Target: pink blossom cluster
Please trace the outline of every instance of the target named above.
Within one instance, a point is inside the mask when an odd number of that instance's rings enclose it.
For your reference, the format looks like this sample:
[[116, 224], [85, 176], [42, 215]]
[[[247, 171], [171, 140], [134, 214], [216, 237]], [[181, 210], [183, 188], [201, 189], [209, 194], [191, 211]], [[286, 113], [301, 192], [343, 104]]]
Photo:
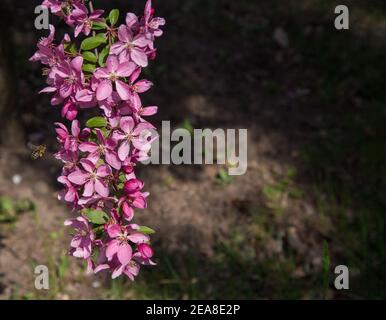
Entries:
[[[146, 209], [148, 193], [143, 191], [144, 183], [135, 176], [135, 167], [138, 162], [148, 159], [151, 145], [157, 137], [154, 126], [143, 118], [157, 113], [157, 106], [143, 107], [140, 95], [151, 88], [152, 83], [146, 79], [139, 80], [142, 69], [148, 65], [148, 61], [156, 58], [155, 39], [163, 34], [160, 28], [166, 20], [154, 16], [151, 0], [146, 2], [144, 15], [140, 18], [132, 13], [127, 13], [125, 23], [116, 27], [119, 15], [119, 10], [112, 10], [107, 18], [103, 18], [104, 10], [94, 10], [91, 0], [44, 0], [43, 5], [74, 29], [74, 39], [67, 33], [59, 44], [54, 44], [55, 28], [51, 24], [49, 37], [39, 40], [37, 51], [30, 60], [44, 64], [43, 73], [47, 78], [47, 87], [40, 92], [52, 94], [51, 104], [62, 106], [62, 116], [71, 122], [70, 129], [61, 123], [56, 123], [56, 132], [60, 148], [55, 157], [63, 162], [63, 170], [58, 180], [64, 187], [58, 198], [68, 203], [79, 216], [65, 221], [65, 225], [74, 228], [74, 233], [70, 246], [70, 254], [87, 261], [88, 271], [96, 273], [103, 270], [109, 270], [114, 278], [124, 274], [133, 280], [138, 274], [141, 265], [154, 265], [149, 236], [154, 230], [133, 223], [135, 209]], [[99, 107], [102, 115], [88, 120], [84, 129], [76, 118], [80, 109]], [[79, 37], [83, 34], [86, 38], [81, 41]]]

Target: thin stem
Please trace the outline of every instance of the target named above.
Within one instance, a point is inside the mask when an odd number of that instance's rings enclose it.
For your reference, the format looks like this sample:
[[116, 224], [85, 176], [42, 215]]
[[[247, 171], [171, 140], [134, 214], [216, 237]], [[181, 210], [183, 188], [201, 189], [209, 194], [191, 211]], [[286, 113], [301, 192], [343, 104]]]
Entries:
[[[94, 7], [92, 1], [92, 0], [89, 1], [89, 5], [90, 13], [92, 14], [94, 11]], [[95, 54], [98, 59], [99, 54], [98, 51], [97, 47], [94, 51]], [[95, 36], [96, 36], [96, 32], [97, 31], [93, 30], [92, 35]]]
[[92, 1], [93, 0], [90, 0], [89, 3], [90, 12], [93, 13], [94, 11], [94, 7]]

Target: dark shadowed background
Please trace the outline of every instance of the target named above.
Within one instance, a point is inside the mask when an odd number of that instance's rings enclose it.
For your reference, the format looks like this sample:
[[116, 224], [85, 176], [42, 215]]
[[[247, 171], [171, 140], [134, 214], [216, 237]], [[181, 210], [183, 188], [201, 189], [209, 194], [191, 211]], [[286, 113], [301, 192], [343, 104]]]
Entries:
[[[34, 29], [34, 9], [41, 1], [1, 1], [0, 6], [0, 255], [0, 297], [7, 299], [73, 299], [104, 298], [108, 299], [287, 298], [386, 298], [386, 234], [385, 230], [386, 188], [386, 46], [386, 4], [382, 1], [272, 0], [184, 0], [153, 0], [157, 14], [167, 19], [164, 36], [157, 41], [158, 57], [143, 74], [156, 84], [144, 98], [146, 103], [159, 105], [159, 114], [152, 120], [158, 127], [162, 120], [171, 120], [173, 128], [248, 128], [248, 172], [243, 176], [227, 177], [224, 166], [143, 166], [138, 173], [151, 193], [148, 210], [137, 214], [137, 220], [157, 230], [154, 242], [158, 267], [144, 269], [135, 283], [123, 279], [112, 281], [102, 275], [87, 277], [82, 264], [66, 255], [69, 236], [62, 223], [72, 213], [55, 199], [60, 186], [55, 180], [61, 165], [49, 156], [32, 162], [27, 143], [44, 144], [54, 151], [56, 146], [53, 122], [60, 120], [59, 108], [50, 106], [48, 97], [37, 94], [44, 85], [39, 64], [27, 61], [35, 50], [36, 40], [47, 33]], [[96, 7], [108, 9], [119, 7], [121, 14], [131, 10], [141, 15], [145, 1], [95, 1]], [[50, 271], [50, 290], [42, 293], [34, 289], [34, 265], [46, 264]], [[350, 30], [338, 31], [334, 28], [334, 9], [337, 4], [347, 4], [350, 10]], [[350, 269], [350, 290], [337, 291], [334, 287], [334, 267], [343, 264]], [[84, 119], [93, 112], [84, 111]]]

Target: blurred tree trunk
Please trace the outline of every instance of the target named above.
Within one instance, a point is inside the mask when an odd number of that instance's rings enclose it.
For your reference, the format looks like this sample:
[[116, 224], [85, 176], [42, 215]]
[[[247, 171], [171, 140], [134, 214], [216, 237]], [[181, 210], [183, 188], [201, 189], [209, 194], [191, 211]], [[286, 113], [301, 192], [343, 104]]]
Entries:
[[12, 17], [12, 7], [11, 9], [12, 2], [1, 0], [0, 5], [1, 18], [0, 21], [0, 122], [0, 143], [5, 144], [14, 144], [22, 141], [22, 130], [20, 130], [21, 125], [20, 125], [15, 108], [15, 98], [17, 97], [16, 88], [13, 77], [12, 42], [12, 36], [10, 24]]

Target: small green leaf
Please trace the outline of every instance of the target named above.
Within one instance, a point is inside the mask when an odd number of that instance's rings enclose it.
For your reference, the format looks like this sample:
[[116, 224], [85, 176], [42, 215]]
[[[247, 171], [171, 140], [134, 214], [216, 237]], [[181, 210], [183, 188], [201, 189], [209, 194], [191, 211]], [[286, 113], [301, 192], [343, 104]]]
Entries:
[[103, 211], [94, 210], [90, 209], [85, 209], [87, 210], [83, 210], [83, 214], [88, 218], [91, 223], [99, 225], [105, 224], [108, 220], [108, 215]]
[[123, 172], [121, 172], [119, 176], [119, 180], [122, 182], [126, 182], [126, 174]]
[[219, 170], [218, 177], [219, 181], [224, 184], [230, 183], [232, 180], [232, 178], [224, 168], [222, 168]]
[[65, 51], [75, 55], [76, 53], [77, 55], [77, 50], [76, 45], [75, 43], [66, 43], [64, 46]]
[[30, 211], [34, 211], [36, 208], [35, 204], [30, 200], [28, 199], [21, 199], [15, 203], [15, 210], [17, 213], [21, 213]]
[[104, 67], [106, 58], [108, 56], [110, 49], [110, 48], [111, 47], [107, 46], [100, 52], [98, 62], [101, 67]]
[[0, 198], [0, 213], [12, 213], [14, 210], [14, 204], [11, 198], [7, 197], [4, 197]]
[[263, 187], [263, 192], [264, 196], [271, 200], [273, 200], [277, 199], [281, 196], [282, 192], [280, 188], [275, 185], [268, 185]]
[[93, 73], [95, 71], [96, 67], [94, 64], [83, 64], [82, 69], [82, 70], [86, 72]]
[[148, 234], [147, 235], [156, 233], [156, 231], [148, 227], [144, 226], [139, 226], [141, 227], [137, 230], [140, 232], [144, 234]]
[[101, 22], [93, 22], [93, 24], [92, 29], [95, 30], [101, 30], [106, 29], [107, 26], [105, 21]]
[[82, 42], [81, 47], [82, 50], [90, 50], [96, 48], [102, 44], [106, 43], [107, 42], [107, 38], [105, 34], [101, 33], [97, 35], [92, 37], [87, 38]]
[[109, 136], [110, 132], [111, 131], [106, 128], [107, 127], [102, 127], [101, 129], [100, 127], [100, 131], [101, 131], [103, 136], [106, 138]]
[[107, 125], [107, 120], [105, 118], [101, 117], [93, 117], [86, 122], [86, 126], [90, 128], [97, 128], [106, 127]]
[[118, 21], [120, 13], [118, 9], [114, 9], [110, 12], [109, 17], [109, 19], [111, 26], [114, 26]]
[[84, 51], [82, 55], [84, 59], [90, 62], [96, 63], [97, 62], [97, 58], [95, 54], [89, 51]]

